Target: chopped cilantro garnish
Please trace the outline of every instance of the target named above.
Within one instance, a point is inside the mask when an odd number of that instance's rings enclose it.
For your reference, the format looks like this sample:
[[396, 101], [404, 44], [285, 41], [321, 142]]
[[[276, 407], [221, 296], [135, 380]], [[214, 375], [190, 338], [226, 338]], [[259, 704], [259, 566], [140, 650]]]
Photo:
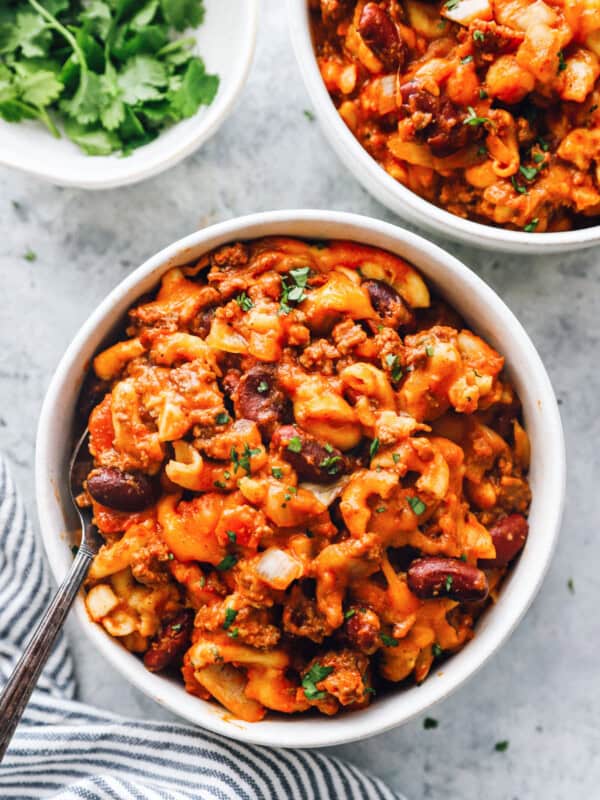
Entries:
[[235, 300], [239, 306], [243, 311], [249, 311], [254, 306], [253, 301], [249, 298], [245, 292], [243, 292], [236, 296]]
[[[77, 545], [72, 545], [71, 547], [71, 551], [74, 557], [75, 556], [76, 556], [78, 552], [79, 548]], [[171, 556], [172, 558], [172, 554], [168, 554]]]
[[453, 576], [451, 575], [447, 575], [444, 582], [444, 587], [446, 591], [446, 592], [450, 592], [452, 588], [453, 582]]
[[327, 456], [320, 462], [319, 467], [323, 469], [327, 470], [328, 474], [333, 476], [337, 474], [341, 466], [342, 465], [338, 463], [342, 460], [341, 456], [333, 455], [335, 456]]
[[437, 728], [439, 724], [437, 719], [430, 717], [426, 717], [423, 721], [423, 726], [425, 730], [428, 730]]
[[549, 149], [549, 145], [542, 137], [538, 137], [537, 142], [541, 149], [546, 153]]
[[567, 586], [570, 593], [574, 595], [575, 591], [574, 582], [572, 578], [569, 578], [567, 582]]
[[446, 10], [452, 10], [456, 9], [460, 2], [460, 0], [446, 0], [444, 6]]
[[220, 425], [224, 425], [228, 423], [230, 420], [230, 418], [227, 412], [221, 412], [216, 416], [215, 420], [216, 424]]
[[497, 752], [504, 752], [508, 749], [509, 745], [509, 741], [507, 740], [497, 741], [493, 749]]
[[465, 120], [463, 121], [465, 125], [476, 126], [482, 125], [487, 123], [491, 124], [491, 120], [486, 117], [479, 117], [472, 106], [467, 106], [469, 114]]
[[476, 41], [484, 41], [485, 37], [485, 33], [483, 31], [479, 30], [475, 30], [473, 33], [473, 39]]
[[435, 643], [432, 646], [432, 653], [435, 658], [439, 657], [442, 655], [443, 651], [439, 644]]
[[282, 288], [280, 302], [280, 313], [288, 314], [291, 310], [290, 303], [300, 303], [306, 298], [305, 291], [310, 273], [310, 267], [302, 267], [290, 270], [288, 274], [281, 277], [281, 282]]
[[539, 173], [540, 169], [536, 167], [532, 167], [520, 166], [519, 169], [520, 173], [524, 176], [526, 180], [530, 181], [534, 180]]
[[174, 560], [174, 554], [171, 552], [169, 552], [167, 558], [168, 556], [168, 560]]
[[300, 453], [302, 449], [302, 442], [299, 436], [295, 435], [290, 440], [287, 445], [287, 449], [291, 452], [296, 453]]
[[215, 480], [214, 482], [214, 486], [217, 488], [222, 489], [226, 489], [226, 483], [220, 480]]
[[237, 535], [234, 531], [230, 530], [226, 530], [226, 534], [230, 542], [235, 543], [236, 543], [237, 539]]
[[227, 608], [225, 612], [225, 619], [222, 627], [226, 630], [230, 628], [231, 625], [236, 618], [238, 613], [238, 611], [232, 608]]
[[400, 381], [403, 373], [398, 356], [394, 354], [387, 354], [385, 358], [386, 364], [390, 371], [391, 377], [394, 382]]
[[545, 156], [541, 153], [534, 153], [532, 157], [534, 161], [535, 162], [539, 164], [545, 161]]
[[400, 462], [401, 456], [399, 453], [393, 453], [392, 456], [393, 462], [396, 464]]
[[281, 468], [277, 467], [273, 467], [272, 466], [271, 471], [273, 477], [279, 480], [283, 477], [283, 471]]
[[238, 560], [237, 556], [233, 554], [227, 554], [217, 566], [216, 568], [221, 571], [225, 571], [230, 569], [235, 566]]
[[380, 506], [376, 508], [375, 511], [378, 514], [383, 513], [387, 510], [386, 506]]
[[177, 623], [170, 626], [171, 627], [171, 631], [175, 632], [179, 632], [182, 628], [182, 624], [181, 623]]
[[399, 643], [397, 639], [384, 633], [380, 633], [380, 637], [383, 644], [388, 647], [397, 647]]
[[526, 232], [534, 232], [540, 220], [537, 218], [532, 219], [527, 225], [525, 225], [523, 230]]
[[261, 380], [257, 386], [257, 391], [262, 394], [266, 393], [269, 389], [269, 385], [268, 384], [265, 380]]
[[[33, 250], [29, 249], [28, 249], [25, 253], [23, 257], [26, 261], [31, 262], [33, 262], [37, 260], [37, 255]], [[1, 107], [0, 109], [0, 116], [2, 116]]]
[[433, 346], [429, 345], [426, 348], [426, 353], [428, 357], [432, 357], [434, 354], [434, 350]]
[[370, 457], [372, 458], [375, 456], [379, 449], [380, 443], [378, 438], [376, 436], [371, 442], [369, 449]]
[[558, 56], [559, 61], [558, 70], [559, 73], [567, 68], [567, 64], [564, 57], [564, 53], [561, 51], [559, 51]]
[[479, 91], [479, 98], [482, 99], [486, 99], [488, 98], [488, 94], [486, 90], [482, 88], [480, 88]]
[[316, 661], [302, 679], [302, 685], [306, 698], [310, 700], [320, 700], [326, 697], [326, 692], [318, 690], [316, 684], [324, 679], [333, 672], [333, 667], [328, 667], [322, 666]]
[[347, 620], [351, 619], [356, 613], [356, 609], [353, 608], [348, 610], [344, 613], [344, 618]]
[[414, 513], [418, 516], [422, 515], [426, 510], [426, 506], [424, 502], [419, 498], [415, 496], [411, 496], [413, 497], [408, 497], [408, 502], [410, 506]]
[[303, 112], [304, 116], [311, 122], [315, 120], [315, 116], [313, 112], [312, 111], [308, 109], [304, 109]]
[[473, 61], [473, 57], [472, 55], [468, 55], [461, 59], [461, 64], [465, 65]]
[[237, 473], [239, 468], [243, 469], [249, 474], [251, 470], [251, 464], [250, 460], [252, 456], [257, 455], [261, 452], [261, 448], [250, 448], [246, 442], [241, 457], [234, 448], [231, 449], [230, 456], [235, 468], [234, 472]]
[[239, 632], [239, 628], [235, 627], [228, 631], [228, 636], [232, 638], [233, 639], [238, 638]]
[[523, 186], [518, 183], [515, 176], [514, 175], [511, 177], [511, 181], [512, 185], [517, 193], [527, 195], [528, 193], [527, 188]]

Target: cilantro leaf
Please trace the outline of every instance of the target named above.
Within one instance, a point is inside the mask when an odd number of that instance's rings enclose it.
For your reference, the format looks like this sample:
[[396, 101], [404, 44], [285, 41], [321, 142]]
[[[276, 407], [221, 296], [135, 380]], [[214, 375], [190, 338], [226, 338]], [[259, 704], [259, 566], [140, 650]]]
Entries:
[[58, 98], [64, 87], [51, 70], [41, 69], [36, 65], [25, 62], [19, 62], [14, 65], [17, 78], [17, 84], [20, 96], [24, 102], [37, 107], [45, 107]]
[[176, 119], [189, 118], [197, 112], [200, 105], [209, 105], [216, 95], [219, 84], [218, 76], [206, 73], [204, 64], [200, 58], [194, 57], [189, 62], [186, 68], [181, 85], [177, 90], [170, 94], [170, 106], [172, 115]]
[[161, 99], [164, 95], [163, 88], [168, 84], [168, 77], [165, 65], [151, 56], [139, 55], [131, 59], [120, 73], [117, 79], [117, 83], [123, 94], [123, 99], [127, 104], [134, 105], [138, 102]]
[[167, 23], [180, 32], [189, 27], [195, 27], [201, 24], [203, 20], [205, 11], [202, 0], [160, 0], [161, 9]]
[[108, 155], [121, 147], [120, 138], [113, 133], [106, 131], [99, 127], [87, 127], [72, 119], [65, 120], [65, 131], [68, 137], [80, 147], [89, 155]]
[[306, 698], [310, 700], [319, 700], [325, 698], [327, 692], [318, 690], [316, 684], [321, 681], [333, 672], [333, 667], [328, 667], [322, 666], [316, 661], [302, 679], [302, 685]]

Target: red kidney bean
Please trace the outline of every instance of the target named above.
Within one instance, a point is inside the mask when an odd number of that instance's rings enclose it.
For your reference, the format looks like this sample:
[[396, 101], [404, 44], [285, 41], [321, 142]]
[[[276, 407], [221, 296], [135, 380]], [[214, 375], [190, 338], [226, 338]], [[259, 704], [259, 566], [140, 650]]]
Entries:
[[352, 608], [350, 611], [351, 615], [345, 623], [346, 633], [352, 645], [363, 652], [369, 654], [374, 652], [380, 646], [380, 629], [381, 627], [379, 618], [375, 612], [367, 608]]
[[143, 510], [156, 501], [156, 488], [154, 482], [146, 475], [140, 472], [126, 472], [114, 467], [100, 467], [92, 470], [87, 479], [87, 490], [93, 499], [102, 505], [115, 510], [126, 512], [135, 512]]
[[272, 445], [275, 449], [279, 449], [282, 458], [286, 460], [294, 469], [300, 480], [324, 484], [333, 483], [343, 474], [347, 471], [347, 462], [341, 451], [331, 446], [326, 446], [315, 437], [294, 425], [287, 425], [278, 428], [273, 436]]
[[234, 405], [237, 417], [256, 421], [261, 432], [265, 439], [270, 440], [277, 424], [284, 422], [290, 413], [290, 406], [289, 401], [277, 384], [276, 371], [274, 365], [260, 363], [250, 368], [241, 378], [235, 390], [233, 397]]
[[386, 69], [392, 71], [402, 68], [407, 56], [407, 47], [401, 38], [397, 28], [388, 13], [375, 2], [368, 2], [363, 8], [358, 25], [358, 30], [364, 42], [380, 60]]
[[483, 571], [458, 559], [438, 557], [424, 557], [414, 561], [409, 568], [407, 574], [407, 582], [411, 591], [420, 598], [431, 598], [441, 596], [446, 596], [461, 602], [481, 601], [488, 595], [488, 586], [487, 579]]
[[178, 612], [165, 624], [160, 632], [151, 643], [143, 658], [144, 665], [150, 672], [159, 672], [171, 666], [178, 666], [181, 662], [186, 651], [190, 646], [195, 614], [191, 608], [185, 608]]
[[[417, 131], [416, 137], [427, 144], [435, 156], [444, 157], [454, 153], [482, 135], [482, 126], [465, 125], [466, 113], [447, 97], [443, 95], [435, 96], [428, 92], [416, 81], [410, 81], [400, 87], [402, 99], [401, 109], [408, 115], [416, 114], [419, 118], [420, 126]], [[428, 116], [431, 120], [423, 125], [422, 120]]]
[[414, 325], [415, 318], [413, 313], [393, 287], [381, 280], [369, 279], [363, 283], [369, 294], [372, 306], [385, 325], [395, 328]]
[[510, 563], [518, 554], [524, 546], [528, 535], [529, 528], [527, 520], [522, 514], [512, 514], [499, 520], [489, 531], [491, 535], [496, 551], [496, 557], [492, 559], [479, 559], [478, 565], [484, 568], [503, 567]]

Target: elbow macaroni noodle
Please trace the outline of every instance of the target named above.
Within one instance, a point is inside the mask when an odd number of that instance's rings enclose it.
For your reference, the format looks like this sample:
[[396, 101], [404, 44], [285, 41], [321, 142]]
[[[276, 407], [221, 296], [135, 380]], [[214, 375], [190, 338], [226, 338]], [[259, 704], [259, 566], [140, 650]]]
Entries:
[[215, 699], [240, 719], [256, 722], [268, 711], [290, 714], [316, 709], [325, 714], [365, 707], [392, 682], [425, 679], [434, 662], [455, 653], [473, 636], [475, 620], [497, 593], [509, 563], [523, 544], [530, 496], [527, 480], [529, 443], [520, 419], [519, 400], [503, 372], [504, 359], [465, 325], [405, 260], [379, 249], [348, 242], [307, 242], [281, 237], [223, 246], [192, 265], [166, 271], [154, 300], [144, 299], [130, 311], [124, 338], [97, 356], [86, 391], [95, 399], [88, 424], [94, 464], [79, 502], [93, 505], [95, 521], [105, 541], [89, 570], [86, 600], [89, 615], [154, 670], [179, 670], [189, 693]]

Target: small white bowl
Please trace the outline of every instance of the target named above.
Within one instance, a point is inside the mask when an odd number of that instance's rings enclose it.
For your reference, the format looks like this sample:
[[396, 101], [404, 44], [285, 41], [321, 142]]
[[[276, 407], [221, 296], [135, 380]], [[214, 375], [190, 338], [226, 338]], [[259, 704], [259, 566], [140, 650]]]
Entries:
[[345, 166], [376, 199], [403, 218], [414, 224], [478, 247], [529, 254], [563, 252], [586, 248], [600, 243], [600, 225], [564, 232], [535, 234], [508, 230], [467, 220], [450, 213], [422, 198], [389, 175], [362, 146], [341, 118], [325, 86], [316, 61], [310, 27], [309, 0], [287, 0], [289, 28], [296, 56], [304, 82], [325, 136]]
[[220, 81], [217, 94], [210, 106], [202, 106], [195, 116], [167, 128], [151, 143], [137, 149], [130, 156], [88, 156], [63, 134], [61, 139], [54, 138], [41, 122], [6, 123], [0, 120], [0, 164], [19, 169], [57, 185], [93, 189], [105, 189], [134, 183], [159, 173], [172, 166], [191, 153], [213, 135], [231, 111], [247, 79], [255, 47], [258, 13], [258, 0], [205, 0], [206, 12], [204, 22], [197, 30], [185, 32], [184, 36], [193, 35], [197, 41], [194, 51], [204, 59], [207, 71], [219, 75]]
[[403, 723], [447, 695], [472, 675], [505, 640], [535, 597], [549, 563], [559, 530], [565, 486], [565, 457], [561, 422], [551, 383], [533, 344], [513, 314], [486, 284], [453, 256], [418, 236], [387, 223], [352, 214], [312, 210], [268, 212], [235, 219], [198, 231], [154, 255], [112, 291], [78, 332], [57, 368], [44, 401], [38, 428], [36, 462], [37, 502], [44, 544], [55, 578], [60, 582], [73, 560], [66, 531], [76, 529], [67, 489], [67, 467], [72, 439], [73, 413], [80, 386], [92, 358], [138, 297], [154, 288], [166, 269], [192, 261], [216, 246], [227, 242], [270, 235], [349, 239], [387, 249], [411, 261], [432, 285], [465, 317], [469, 325], [506, 356], [507, 367], [521, 399], [532, 448], [530, 534], [524, 552], [503, 587], [500, 601], [480, 619], [475, 638], [418, 687], [402, 688], [377, 700], [367, 709], [330, 718], [274, 715], [256, 724], [235, 720], [222, 708], [187, 694], [180, 683], [148, 672], [140, 661], [88, 619], [81, 596], [76, 602], [75, 613], [94, 646], [135, 686], [179, 715], [210, 730], [232, 738], [263, 745], [291, 747], [314, 747], [338, 744], [371, 736]]

